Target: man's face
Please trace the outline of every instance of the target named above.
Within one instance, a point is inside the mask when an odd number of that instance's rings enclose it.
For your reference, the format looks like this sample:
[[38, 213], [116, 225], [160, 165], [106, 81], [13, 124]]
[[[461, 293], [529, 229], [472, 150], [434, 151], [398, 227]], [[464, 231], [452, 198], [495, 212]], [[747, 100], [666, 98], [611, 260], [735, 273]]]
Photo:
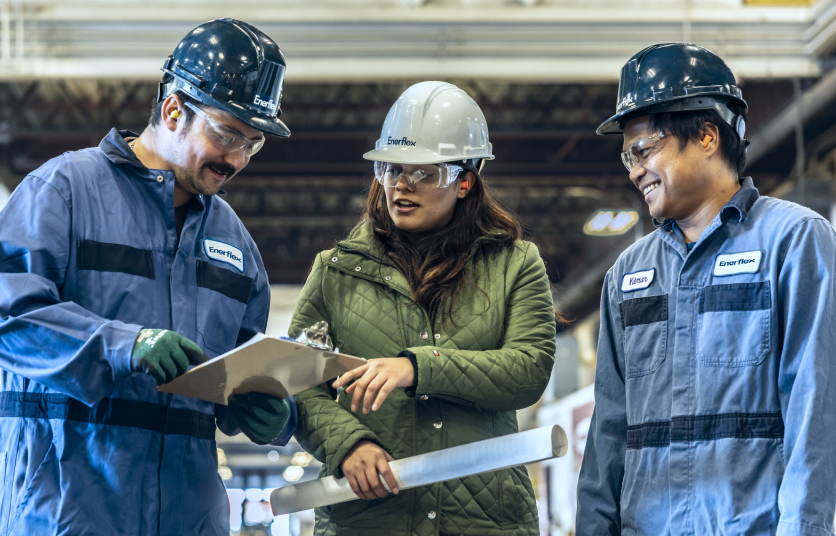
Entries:
[[[222, 149], [207, 136], [206, 128], [218, 128], [190, 110], [194, 117], [189, 125], [181, 118], [175, 132], [176, 140], [172, 147], [171, 162], [178, 184], [181, 188], [192, 194], [216, 195], [223, 185], [244, 168], [248, 163], [250, 158], [245, 156], [243, 148], [232, 151]], [[257, 139], [263, 135], [257, 130], [250, 127], [223, 110], [212, 108], [205, 108], [201, 110], [218, 123], [249, 139]]]
[[[638, 157], [640, 162], [634, 165], [629, 175], [630, 180], [641, 191], [653, 217], [659, 219], [669, 218], [676, 220], [683, 220], [690, 217], [703, 206], [712, 195], [712, 186], [709, 179], [704, 172], [705, 157], [698, 142], [689, 141], [681, 152], [678, 138], [668, 135], [644, 147]], [[623, 150], [626, 151], [638, 141], [659, 134], [650, 130], [650, 116], [643, 116], [630, 121], [625, 125]]]

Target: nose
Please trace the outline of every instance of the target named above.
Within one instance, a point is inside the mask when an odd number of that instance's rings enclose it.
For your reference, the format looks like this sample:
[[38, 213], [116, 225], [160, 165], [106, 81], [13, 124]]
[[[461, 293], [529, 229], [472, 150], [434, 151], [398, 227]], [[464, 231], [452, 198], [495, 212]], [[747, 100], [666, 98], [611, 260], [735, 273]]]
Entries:
[[629, 177], [636, 187], [640, 185], [641, 178], [647, 174], [647, 170], [642, 166], [638, 164], [634, 164], [631, 171], [629, 173]]
[[243, 147], [228, 153], [224, 157], [224, 161], [236, 169], [236, 173], [241, 171], [248, 163], [251, 158], [244, 155], [245, 151], [245, 147]]
[[399, 191], [407, 190], [414, 191], [414, 188], [411, 186], [404, 173], [403, 173], [398, 177], [398, 181], [395, 188]]

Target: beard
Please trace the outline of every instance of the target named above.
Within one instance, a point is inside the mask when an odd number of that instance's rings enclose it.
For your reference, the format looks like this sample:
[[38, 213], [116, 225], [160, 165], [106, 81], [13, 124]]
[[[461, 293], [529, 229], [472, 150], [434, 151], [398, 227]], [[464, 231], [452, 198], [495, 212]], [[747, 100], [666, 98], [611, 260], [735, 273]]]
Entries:
[[[211, 162], [205, 164], [196, 172], [190, 171], [184, 168], [178, 166], [174, 166], [175, 179], [180, 187], [186, 191], [193, 194], [200, 194], [210, 196], [216, 195], [222, 186], [228, 182], [236, 175], [237, 171], [234, 167], [223, 162]], [[225, 179], [220, 183], [206, 177], [210, 168], [220, 174], [226, 175]]]

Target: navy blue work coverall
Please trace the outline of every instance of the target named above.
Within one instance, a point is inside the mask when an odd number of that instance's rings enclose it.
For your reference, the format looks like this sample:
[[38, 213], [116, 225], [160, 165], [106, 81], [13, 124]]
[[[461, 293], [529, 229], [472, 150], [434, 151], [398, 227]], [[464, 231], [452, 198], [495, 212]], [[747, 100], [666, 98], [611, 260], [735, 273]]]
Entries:
[[[140, 328], [170, 329], [198, 343], [211, 358], [230, 350], [266, 328], [270, 297], [267, 276], [255, 244], [228, 204], [218, 197], [194, 196], [177, 246], [174, 210], [174, 172], [145, 168], [123, 140], [133, 134], [112, 130], [98, 147], [67, 153], [44, 164], [17, 187], [0, 216], [0, 380], [0, 535], [172, 535], [229, 535], [229, 504], [218, 470], [215, 436], [216, 426], [230, 436], [240, 431], [230, 410], [204, 401], [158, 392], [151, 376], [130, 371], [130, 356]], [[285, 444], [295, 428], [295, 404], [291, 403], [292, 419], [276, 443]]]
[[836, 502], [836, 233], [828, 221], [811, 210], [786, 201], [760, 196], [748, 177], [689, 252], [682, 233], [672, 220], [627, 249], [607, 274], [601, 300], [601, 322], [595, 383], [595, 405], [580, 474], [576, 535], [668, 536], [740, 535], [833, 536]]

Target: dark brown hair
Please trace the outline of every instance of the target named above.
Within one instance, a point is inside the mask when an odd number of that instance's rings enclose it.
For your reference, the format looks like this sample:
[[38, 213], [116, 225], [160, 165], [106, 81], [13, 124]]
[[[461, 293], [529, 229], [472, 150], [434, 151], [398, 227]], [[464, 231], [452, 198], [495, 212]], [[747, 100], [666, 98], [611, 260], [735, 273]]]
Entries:
[[[476, 176], [467, 195], [456, 203], [452, 221], [442, 229], [429, 235], [416, 239], [395, 226], [388, 212], [384, 188], [378, 181], [373, 181], [363, 218], [371, 224], [374, 234], [382, 243], [388, 261], [404, 274], [413, 293], [414, 302], [425, 310], [434, 322], [436, 313], [441, 313], [442, 324], [448, 321], [455, 325], [452, 316], [454, 302], [468, 284], [476, 286], [472, 275], [466, 272], [467, 263], [476, 252], [472, 248], [479, 237], [487, 237], [485, 247], [513, 248], [515, 240], [521, 239], [523, 235], [521, 223], [516, 216], [498, 203], [484, 183], [477, 169], [471, 168], [463, 172], [458, 178], [463, 178], [466, 171], [472, 171]], [[459, 187], [457, 182], [450, 187]]]

